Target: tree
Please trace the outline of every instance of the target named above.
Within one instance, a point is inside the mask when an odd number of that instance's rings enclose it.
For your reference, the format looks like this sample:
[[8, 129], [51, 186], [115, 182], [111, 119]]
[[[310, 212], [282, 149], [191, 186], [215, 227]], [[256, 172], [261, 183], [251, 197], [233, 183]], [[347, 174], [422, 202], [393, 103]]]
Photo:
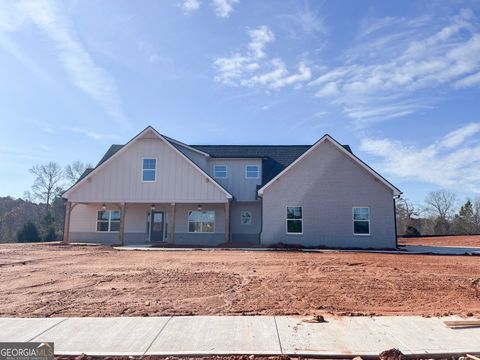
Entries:
[[40, 242], [41, 240], [36, 226], [33, 222], [29, 221], [23, 225], [19, 230], [17, 233], [17, 241], [20, 242]]
[[476, 227], [474, 210], [472, 202], [468, 199], [467, 202], [463, 205], [461, 207], [458, 214], [456, 214], [454, 220], [453, 225], [455, 234], [468, 235], [474, 234], [476, 231]]
[[473, 204], [473, 215], [474, 229], [474, 233], [476, 234], [480, 234], [480, 196], [476, 198]]
[[87, 168], [91, 168], [93, 166], [92, 165], [88, 163], [84, 163], [80, 161], [76, 161], [66, 166], [64, 171], [65, 177], [69, 184], [72, 185], [77, 182], [80, 177], [85, 171]]
[[437, 235], [445, 235], [450, 233], [450, 221], [452, 217], [456, 200], [456, 196], [454, 193], [444, 190], [440, 190], [438, 191], [430, 192], [425, 199], [426, 207], [427, 212], [431, 214], [433, 218], [434, 224], [434, 233]]
[[419, 214], [418, 210], [415, 207], [408, 199], [404, 198], [400, 198], [395, 201], [396, 208], [396, 212], [397, 230], [399, 235], [410, 233], [418, 233], [418, 231], [413, 223], [415, 218], [417, 218]]
[[53, 200], [62, 190], [63, 171], [58, 163], [51, 161], [50, 162], [43, 164], [33, 166], [29, 171], [36, 176], [32, 188], [33, 196], [41, 202], [45, 203], [48, 209]]

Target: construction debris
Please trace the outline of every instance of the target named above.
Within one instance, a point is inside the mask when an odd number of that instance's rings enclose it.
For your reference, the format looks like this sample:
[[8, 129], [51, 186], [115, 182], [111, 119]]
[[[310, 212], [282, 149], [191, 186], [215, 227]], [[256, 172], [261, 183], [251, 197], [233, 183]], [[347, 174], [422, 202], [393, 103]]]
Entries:
[[476, 356], [470, 354], [466, 354], [467, 358], [469, 358], [473, 360], [480, 360], [480, 358]]
[[393, 348], [392, 349], [384, 351], [383, 352], [379, 354], [379, 359], [382, 360], [404, 360], [407, 358], [406, 357], [399, 349]]
[[327, 322], [323, 316], [321, 315], [315, 315], [313, 318], [309, 319], [304, 319], [301, 321], [308, 323], [323, 323]]
[[453, 329], [468, 328], [480, 327], [480, 320], [463, 320], [459, 321], [444, 321], [444, 324], [448, 327]]

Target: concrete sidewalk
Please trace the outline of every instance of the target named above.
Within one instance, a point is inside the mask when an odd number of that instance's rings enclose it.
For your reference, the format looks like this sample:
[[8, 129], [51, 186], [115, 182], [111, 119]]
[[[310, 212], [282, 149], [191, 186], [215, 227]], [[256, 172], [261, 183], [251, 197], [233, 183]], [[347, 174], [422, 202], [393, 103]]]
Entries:
[[407, 355], [429, 356], [480, 353], [480, 328], [460, 329], [449, 329], [443, 324], [444, 320], [461, 319], [456, 317], [440, 318], [425, 318], [413, 316], [383, 317], [353, 317], [327, 318], [327, 323], [305, 323], [300, 317], [272, 316], [197, 316], [185, 317], [62, 318], [0, 318], [0, 342], [54, 341], [56, 355], [75, 355], [82, 354], [102, 356], [111, 355], [178, 355], [189, 356], [239, 354], [317, 356], [347, 357], [377, 355], [386, 349], [397, 348]]

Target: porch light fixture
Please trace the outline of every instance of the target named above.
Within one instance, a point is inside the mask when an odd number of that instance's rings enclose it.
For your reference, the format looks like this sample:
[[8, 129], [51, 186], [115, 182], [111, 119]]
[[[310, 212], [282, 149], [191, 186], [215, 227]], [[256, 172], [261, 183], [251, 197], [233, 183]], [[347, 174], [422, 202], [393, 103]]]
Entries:
[[199, 211], [202, 211], [202, 206], [200, 203], [197, 207], [198, 212]]
[[152, 204], [151, 206], [151, 210], [154, 211], [155, 209], [155, 204]]
[[107, 204], [103, 203], [102, 208], [103, 211], [107, 210], [106, 209], [106, 205]]

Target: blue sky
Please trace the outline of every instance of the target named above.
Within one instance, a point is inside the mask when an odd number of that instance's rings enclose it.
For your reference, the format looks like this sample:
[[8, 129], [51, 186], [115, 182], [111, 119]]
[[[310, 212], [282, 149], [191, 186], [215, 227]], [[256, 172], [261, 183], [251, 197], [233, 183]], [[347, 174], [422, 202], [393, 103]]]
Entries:
[[480, 186], [480, 1], [248, 1], [244, 0], [100, 1], [0, 1], [0, 195], [22, 196], [34, 180], [27, 170], [34, 164], [52, 160], [64, 165], [75, 160], [96, 163], [111, 143], [124, 143], [149, 124], [167, 135], [191, 144], [311, 144], [326, 133], [351, 146], [354, 152], [400, 188], [408, 198], [420, 203], [429, 191], [445, 188], [457, 192], [461, 198], [478, 196]]

